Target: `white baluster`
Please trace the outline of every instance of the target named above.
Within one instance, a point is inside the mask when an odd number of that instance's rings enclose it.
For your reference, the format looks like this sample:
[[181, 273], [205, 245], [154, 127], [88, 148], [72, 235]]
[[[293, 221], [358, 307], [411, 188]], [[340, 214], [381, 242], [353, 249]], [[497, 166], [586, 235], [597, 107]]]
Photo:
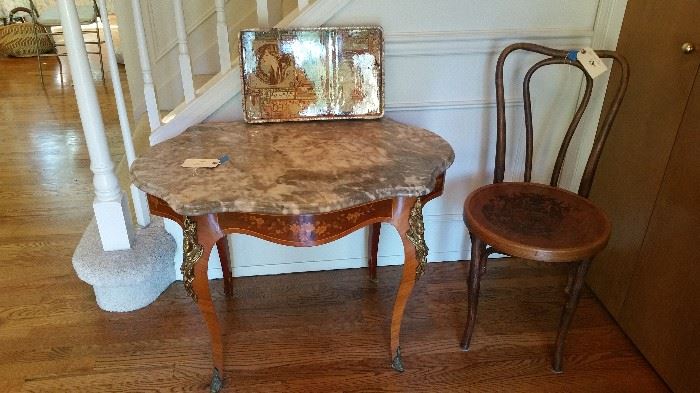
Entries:
[[134, 28], [136, 35], [138, 49], [144, 87], [145, 102], [151, 131], [157, 129], [160, 125], [160, 115], [157, 103], [153, 79], [151, 71], [150, 58], [147, 47], [145, 32], [140, 4], [140, 0], [132, 0], [132, 8], [134, 24]]
[[[104, 38], [107, 49], [106, 53], [113, 87], [122, 136], [128, 166], [129, 168], [136, 157], [135, 150], [133, 144], [127, 111], [118, 68], [108, 15], [106, 0], [98, 0], [98, 4], [104, 33]], [[136, 218], [139, 225], [146, 226], [150, 223], [150, 214], [145, 193], [132, 184], [130, 188]]]
[[282, 18], [282, 2], [279, 0], [256, 0], [257, 12], [258, 26], [262, 28], [272, 27], [278, 23]]
[[71, 0], [58, 0], [58, 5], [66, 48], [78, 106], [90, 160], [90, 168], [94, 174], [93, 181], [96, 196], [93, 202], [93, 207], [103, 249], [109, 251], [132, 248], [133, 231], [126, 198], [119, 187], [108, 145], [99, 103], [96, 92], [75, 3]]
[[270, 26], [269, 19], [269, 15], [268, 4], [267, 0], [256, 0], [256, 8], [258, 27], [262, 28], [266, 28]]
[[185, 102], [189, 102], [194, 99], [195, 95], [192, 73], [191, 62], [188, 47], [186, 26], [183, 9], [183, 0], [173, 0], [173, 5], [175, 16], [175, 20], [179, 53], [179, 62], [183, 89]]
[[220, 68], [221, 74], [231, 68], [231, 59], [229, 39], [228, 28], [225, 11], [225, 0], [215, 0], [215, 7], [217, 19], [216, 25], [217, 31], [218, 46], [219, 50]]
[[297, 7], [299, 10], [303, 10], [305, 8], [309, 5], [309, 0], [298, 0], [297, 3]]

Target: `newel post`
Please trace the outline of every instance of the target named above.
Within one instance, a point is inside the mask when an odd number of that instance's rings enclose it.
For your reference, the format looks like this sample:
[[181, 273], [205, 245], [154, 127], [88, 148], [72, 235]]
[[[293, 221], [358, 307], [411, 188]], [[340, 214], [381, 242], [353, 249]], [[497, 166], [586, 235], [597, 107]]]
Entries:
[[96, 195], [93, 206], [103, 250], [108, 251], [130, 249], [133, 241], [132, 226], [126, 197], [119, 186], [110, 154], [103, 121], [98, 101], [75, 3], [71, 0], [58, 0], [58, 5], [77, 102], [90, 160], [90, 168], [94, 174], [93, 181]]

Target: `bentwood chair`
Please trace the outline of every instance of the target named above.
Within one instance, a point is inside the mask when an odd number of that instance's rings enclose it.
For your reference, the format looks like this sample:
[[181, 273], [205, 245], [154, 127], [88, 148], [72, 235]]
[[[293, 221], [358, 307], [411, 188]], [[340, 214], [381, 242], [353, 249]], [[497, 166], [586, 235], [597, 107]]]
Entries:
[[[526, 43], [509, 45], [499, 56], [496, 68], [497, 126], [497, 138], [493, 184], [484, 186], [472, 192], [465, 201], [463, 217], [472, 241], [468, 299], [468, 318], [461, 344], [463, 351], [469, 349], [475, 325], [481, 277], [485, 273], [488, 255], [496, 252], [524, 259], [558, 263], [568, 262], [572, 264], [566, 291], [569, 296], [561, 316], [552, 365], [554, 372], [561, 372], [565, 338], [579, 299], [585, 276], [592, 259], [607, 244], [611, 229], [609, 221], [604, 213], [587, 199], [602, 149], [626, 90], [628, 79], [628, 65], [623, 57], [611, 51], [595, 51], [600, 58], [609, 58], [620, 65], [621, 77], [614, 92], [608, 90], [613, 99], [598, 131], [576, 194], [558, 187], [564, 161], [569, 145], [591, 97], [593, 81], [573, 52], [564, 51]], [[580, 69], [585, 77], [585, 89], [579, 105], [567, 130], [564, 134], [548, 185], [531, 182], [533, 162], [533, 128], [530, 83], [533, 73], [548, 65], [564, 65]], [[506, 117], [504, 93], [504, 64], [508, 55], [519, 49], [547, 56], [531, 67], [525, 74], [523, 85], [525, 124], [525, 168], [522, 182], [504, 182], [506, 147]], [[577, 84], [581, 79], [575, 78]]]
[[[102, 81], [105, 82], [104, 63], [102, 53], [102, 45], [104, 42], [101, 37], [97, 21], [101, 16], [97, 4], [95, 0], [85, 0], [76, 5], [79, 21], [82, 29], [82, 33], [86, 36], [85, 41], [86, 46], [90, 46], [86, 53], [91, 54], [95, 54], [99, 56]], [[44, 35], [53, 36], [62, 35], [62, 33], [56, 33], [52, 31], [53, 27], [61, 26], [61, 22], [57, 5], [55, 1], [35, 0], [29, 0], [33, 19], [35, 23], [35, 33], [36, 41], [39, 42], [39, 37]], [[59, 65], [61, 80], [63, 80], [62, 64], [59, 56], [66, 55], [56, 50], [52, 53], [42, 53], [38, 46], [36, 53], [38, 63], [40, 76], [43, 86], [44, 82], [43, 69], [41, 61], [41, 57], [56, 57]], [[56, 47], [65, 46], [60, 42], [55, 42]], [[90, 34], [94, 34], [95, 38], [91, 37]]]

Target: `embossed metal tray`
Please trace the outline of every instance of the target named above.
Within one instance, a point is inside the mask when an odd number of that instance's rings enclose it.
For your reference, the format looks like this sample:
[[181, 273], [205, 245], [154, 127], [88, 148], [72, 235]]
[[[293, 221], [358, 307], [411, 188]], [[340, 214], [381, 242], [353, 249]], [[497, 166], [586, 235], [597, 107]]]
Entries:
[[244, 119], [251, 123], [359, 118], [370, 119], [382, 117], [384, 112], [383, 59], [383, 37], [381, 27], [333, 27], [329, 28], [295, 29], [253, 29], [240, 31], [240, 48]]

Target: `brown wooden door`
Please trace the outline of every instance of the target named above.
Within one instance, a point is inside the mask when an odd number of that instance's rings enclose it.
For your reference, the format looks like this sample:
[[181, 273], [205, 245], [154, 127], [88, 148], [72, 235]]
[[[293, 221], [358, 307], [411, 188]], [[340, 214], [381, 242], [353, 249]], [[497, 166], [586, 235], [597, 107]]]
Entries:
[[613, 228], [609, 246], [594, 260], [587, 282], [636, 345], [673, 390], [680, 393], [698, 391], [700, 384], [700, 118], [700, 49], [686, 54], [682, 49], [683, 42], [700, 43], [700, 0], [629, 0], [617, 50], [629, 59], [631, 75], [628, 92], [602, 156], [590, 198], [610, 216]]
[[680, 48], [688, 40], [700, 46], [700, 0], [632, 0], [628, 2], [617, 50], [630, 61], [630, 79], [628, 91], [603, 152], [590, 198], [608, 213], [613, 223], [613, 230], [609, 244], [592, 265], [587, 282], [612, 314], [618, 318], [632, 278], [637, 268], [638, 255], [649, 221], [656, 198], [696, 74], [700, 65], [700, 50], [685, 55]]
[[626, 332], [675, 392], [697, 392], [700, 387], [700, 71], [696, 76], [694, 86], [683, 117], [645, 237], [639, 255], [639, 264], [631, 281], [622, 309], [619, 321]]

